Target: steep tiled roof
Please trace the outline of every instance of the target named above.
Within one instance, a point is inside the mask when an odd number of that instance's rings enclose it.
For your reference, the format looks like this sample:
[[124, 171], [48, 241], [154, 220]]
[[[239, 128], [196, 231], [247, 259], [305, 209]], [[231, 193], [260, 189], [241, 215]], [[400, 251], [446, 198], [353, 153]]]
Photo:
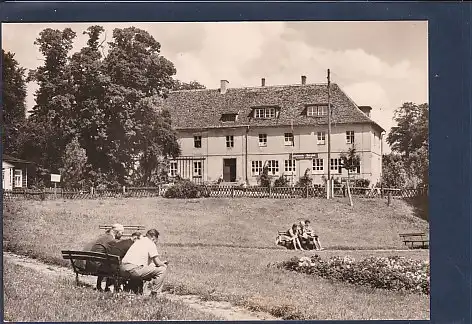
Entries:
[[[304, 85], [270, 86], [246, 88], [228, 88], [224, 94], [217, 89], [172, 91], [162, 105], [170, 111], [173, 126], [177, 129], [197, 129], [230, 127], [246, 125], [257, 126], [273, 126], [306, 125], [327, 125], [327, 116], [319, 117], [306, 117], [306, 105], [317, 104], [327, 104], [327, 84], [308, 84]], [[383, 130], [380, 126], [373, 121], [357, 107], [355, 103], [343, 92], [337, 84], [332, 84], [331, 89], [332, 124], [370, 123]], [[268, 106], [278, 107], [280, 112], [277, 118], [267, 119], [254, 119], [251, 113], [255, 107], [266, 107]], [[221, 115], [225, 113], [239, 113], [237, 121], [233, 122], [221, 122]]]

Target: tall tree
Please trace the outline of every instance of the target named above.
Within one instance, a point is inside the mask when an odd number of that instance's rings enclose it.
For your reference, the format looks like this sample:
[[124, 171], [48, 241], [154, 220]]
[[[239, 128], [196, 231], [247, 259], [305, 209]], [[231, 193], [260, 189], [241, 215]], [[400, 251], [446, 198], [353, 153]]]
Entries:
[[10, 52], [5, 52], [2, 48], [3, 74], [3, 93], [2, 97], [3, 103], [2, 138], [3, 150], [4, 153], [18, 155], [18, 144], [16, 140], [18, 136], [19, 130], [26, 118], [26, 92], [25, 69], [21, 67], [14, 57], [15, 54]]
[[87, 163], [87, 157], [85, 149], [82, 148], [77, 138], [75, 136], [71, 142], [66, 145], [65, 151], [62, 157], [63, 166], [60, 170], [62, 177], [62, 182], [64, 187], [69, 188], [79, 189], [83, 188], [86, 183], [87, 185], [87, 177], [85, 176]]
[[[32, 110], [29, 123], [31, 127], [27, 129], [26, 137], [30, 139], [26, 146], [33, 146], [35, 152], [42, 152], [32, 157], [37, 164], [43, 168], [43, 174], [50, 172], [58, 172], [62, 165], [61, 152], [64, 152], [66, 144], [75, 136], [75, 131], [70, 124], [71, 114], [71, 109], [74, 99], [73, 82], [68, 64], [68, 55], [73, 45], [73, 40], [76, 35], [71, 29], [57, 30], [47, 28], [41, 32], [35, 42], [44, 58], [44, 64], [29, 73], [28, 80], [38, 82], [39, 88], [35, 94], [36, 104]], [[41, 131], [44, 140], [39, 142], [33, 142], [37, 131]]]
[[349, 196], [350, 205], [353, 206], [353, 203], [350, 188], [350, 173], [353, 172], [359, 167], [360, 163], [360, 157], [357, 153], [355, 147], [350, 147], [347, 152], [343, 152], [340, 157], [341, 159], [342, 168], [346, 169], [348, 174], [347, 184], [348, 198]]
[[[161, 99], [165, 97], [174, 84], [172, 77], [176, 72], [172, 63], [160, 55], [160, 45], [148, 32], [134, 27], [113, 30], [113, 41], [108, 43], [110, 48], [107, 56], [104, 61], [104, 71], [109, 77], [111, 82], [106, 92], [104, 104], [104, 110], [106, 118], [110, 164], [117, 180], [121, 183], [128, 183], [131, 179], [131, 175], [137, 164], [143, 155], [147, 155], [151, 150], [153, 155], [158, 156], [162, 153], [162, 144], [154, 137], [149, 135], [156, 131], [156, 123], [150, 122], [157, 120], [160, 112], [157, 108]], [[150, 174], [148, 169], [144, 174]]]
[[428, 104], [423, 104], [419, 105], [409, 102], [408, 101], [394, 111], [394, 119], [397, 124], [397, 126], [392, 127], [391, 130], [386, 139], [392, 150], [405, 156], [405, 157], [409, 157], [410, 153], [414, 152], [422, 147], [428, 146], [428, 123], [429, 113]]
[[102, 26], [92, 26], [82, 33], [89, 36], [86, 46], [79, 51], [73, 54], [70, 60], [70, 69], [74, 87], [74, 101], [72, 105], [70, 123], [79, 143], [85, 150], [89, 165], [89, 170], [82, 176], [97, 179], [97, 171], [106, 173], [110, 172], [107, 146], [106, 121], [105, 111], [103, 110], [106, 90], [110, 84], [109, 78], [103, 71], [102, 51], [100, 37], [104, 30]]
[[386, 139], [393, 152], [401, 153], [406, 172], [411, 182], [415, 185], [426, 185], [428, 182], [428, 161], [429, 143], [428, 139], [429, 131], [428, 125], [429, 117], [429, 108], [427, 103], [419, 105], [408, 102], [395, 110], [394, 119], [398, 125], [393, 127]]

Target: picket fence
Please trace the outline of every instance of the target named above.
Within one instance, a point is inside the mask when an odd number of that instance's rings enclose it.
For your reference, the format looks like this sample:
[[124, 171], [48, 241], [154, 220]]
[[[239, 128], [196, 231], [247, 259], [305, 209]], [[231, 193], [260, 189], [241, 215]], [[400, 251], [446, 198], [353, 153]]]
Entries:
[[[58, 187], [56, 190], [48, 188], [40, 190], [30, 189], [23, 189], [11, 191], [3, 191], [3, 200], [17, 199], [38, 200], [63, 199], [88, 199], [111, 198], [148, 197], [154, 197], [163, 196], [169, 185], [162, 185], [157, 187], [124, 187], [117, 189], [101, 189], [91, 188], [88, 190], [64, 190]], [[326, 189], [320, 186], [308, 187], [274, 187], [268, 188], [257, 186], [249, 186], [245, 187], [217, 185], [200, 185], [201, 191], [203, 197], [240, 198], [240, 197], [285, 199], [292, 198], [322, 198], [326, 197]], [[412, 198], [420, 196], [427, 196], [428, 192], [427, 188], [412, 189], [376, 188], [365, 188], [355, 187], [350, 189], [353, 196], [367, 198], [386, 198], [389, 196], [393, 198]], [[347, 190], [343, 192], [342, 188], [334, 186], [334, 197], [342, 197], [347, 194]]]

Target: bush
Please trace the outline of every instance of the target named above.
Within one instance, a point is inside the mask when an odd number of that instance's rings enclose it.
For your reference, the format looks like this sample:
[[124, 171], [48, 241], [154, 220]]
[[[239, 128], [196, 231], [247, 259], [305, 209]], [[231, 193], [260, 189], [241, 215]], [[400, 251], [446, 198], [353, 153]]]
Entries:
[[430, 294], [430, 266], [428, 261], [419, 261], [397, 256], [389, 257], [370, 257], [361, 261], [357, 261], [349, 257], [332, 257], [327, 261], [322, 260], [318, 255], [311, 257], [293, 258], [277, 265], [277, 267], [312, 275], [317, 275], [329, 279], [347, 282], [353, 284], [398, 291], [408, 291], [416, 293]]
[[[189, 180], [185, 179], [186, 180], [180, 180], [166, 190], [164, 196], [166, 198], [199, 198], [202, 196], [206, 196], [206, 192], [205, 192], [196, 184]], [[205, 195], [202, 194], [205, 193]]]
[[301, 178], [300, 176], [298, 183], [297, 181], [297, 187], [303, 187], [312, 186], [313, 180], [310, 174], [310, 168], [306, 169], [304, 174]]
[[286, 187], [288, 186], [290, 181], [282, 174], [281, 176], [274, 181], [274, 187]]
[[353, 187], [366, 188], [368, 188], [370, 184], [370, 180], [368, 179], [355, 179], [353, 182]]

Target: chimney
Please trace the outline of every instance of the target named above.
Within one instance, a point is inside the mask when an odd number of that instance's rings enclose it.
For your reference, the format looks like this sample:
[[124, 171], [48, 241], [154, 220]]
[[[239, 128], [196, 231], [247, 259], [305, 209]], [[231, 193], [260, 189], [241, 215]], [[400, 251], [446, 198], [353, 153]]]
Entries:
[[306, 85], [306, 76], [301, 76], [301, 83], [302, 85]]
[[221, 80], [220, 92], [221, 94], [225, 94], [227, 90], [227, 87], [229, 83], [229, 81], [225, 80]]
[[361, 111], [369, 117], [370, 117], [370, 113], [372, 109], [372, 107], [370, 106], [358, 106]]
[[261, 86], [264, 87], [265, 85], [265, 80], [266, 82], [265, 78], [262, 78], [261, 81]]

